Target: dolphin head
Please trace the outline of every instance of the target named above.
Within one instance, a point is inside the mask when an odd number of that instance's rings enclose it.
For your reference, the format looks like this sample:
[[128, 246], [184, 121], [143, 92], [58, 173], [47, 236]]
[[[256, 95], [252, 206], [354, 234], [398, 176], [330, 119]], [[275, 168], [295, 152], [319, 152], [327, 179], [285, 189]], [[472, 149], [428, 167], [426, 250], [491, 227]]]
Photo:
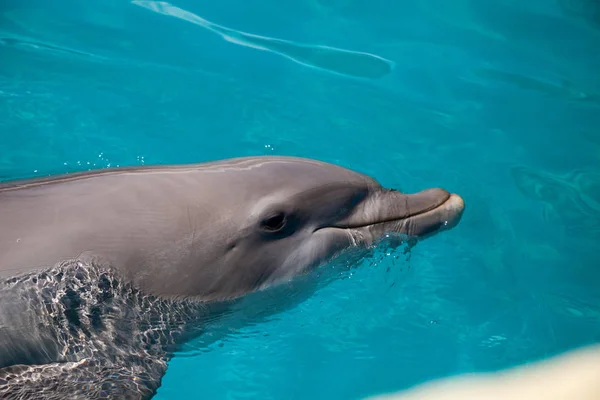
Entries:
[[455, 226], [461, 218], [464, 204], [460, 196], [435, 188], [407, 194], [383, 187], [371, 177], [339, 166], [310, 159], [287, 157], [247, 157], [199, 164], [122, 169], [89, 172], [8, 185], [0, 188], [0, 214], [4, 218], [0, 228], [0, 277], [12, 275], [73, 258], [115, 268], [147, 293], [165, 297], [188, 297], [200, 300], [229, 300], [306, 275], [344, 253], [362, 257], [362, 250], [371, 251], [380, 239], [390, 234], [401, 234], [400, 238], [424, 238]]
[[314, 270], [348, 250], [369, 249], [389, 233], [406, 238], [421, 239], [456, 226], [462, 215], [465, 204], [460, 196], [438, 188], [430, 188], [414, 194], [407, 194], [383, 187], [369, 176], [335, 165], [307, 159], [279, 157], [275, 158], [257, 158], [251, 167], [236, 171], [237, 177], [236, 187], [231, 189], [232, 197], [243, 187], [248, 197], [236, 200], [237, 211], [230, 216], [235, 220], [221, 219], [222, 224], [236, 227], [235, 231], [227, 230], [227, 236], [222, 238], [220, 265], [215, 271], [212, 290], [226, 296], [245, 293], [286, 281]]

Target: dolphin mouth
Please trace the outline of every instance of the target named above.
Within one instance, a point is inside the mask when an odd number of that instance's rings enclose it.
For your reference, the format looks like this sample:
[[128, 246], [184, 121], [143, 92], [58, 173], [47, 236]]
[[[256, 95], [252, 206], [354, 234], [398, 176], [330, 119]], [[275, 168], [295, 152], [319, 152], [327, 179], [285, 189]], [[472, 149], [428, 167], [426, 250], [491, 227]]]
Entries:
[[452, 193], [448, 197], [443, 203], [427, 211], [418, 213], [411, 216], [404, 220], [407, 222], [406, 227], [406, 233], [410, 235], [424, 238], [437, 232], [451, 229], [458, 225], [464, 212], [465, 204], [464, 200], [460, 195]]
[[[388, 232], [402, 233], [411, 236], [427, 236], [436, 232], [453, 228], [458, 224], [461, 219], [465, 206], [464, 200], [458, 194], [450, 193], [443, 189], [430, 189], [414, 194], [404, 194], [393, 191], [386, 191], [382, 193], [363, 207], [358, 214], [371, 216], [367, 218], [354, 216], [343, 222], [331, 226], [329, 228], [349, 230], [371, 229], [380, 228]], [[369, 212], [369, 208], [375, 209], [379, 212]]]

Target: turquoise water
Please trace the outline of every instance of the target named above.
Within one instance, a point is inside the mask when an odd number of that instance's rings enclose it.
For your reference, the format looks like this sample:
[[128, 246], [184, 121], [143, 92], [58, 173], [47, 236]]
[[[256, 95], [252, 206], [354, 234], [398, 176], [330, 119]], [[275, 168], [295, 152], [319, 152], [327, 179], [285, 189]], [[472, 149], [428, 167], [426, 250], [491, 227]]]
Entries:
[[293, 307], [264, 321], [229, 320], [173, 359], [156, 398], [265, 399], [357, 399], [377, 393], [402, 389], [430, 379], [470, 371], [496, 370], [600, 341], [599, 241], [600, 229], [600, 5], [596, 0], [471, 0], [383, 1], [345, 0], [173, 2], [3, 0], [0, 9], [0, 180], [115, 166], [194, 162], [247, 155], [276, 154], [312, 157], [368, 173], [385, 185], [411, 192], [438, 185], [462, 194], [468, 207], [458, 228], [422, 242], [406, 256], [402, 251], [368, 260], [347, 279], [336, 281]]

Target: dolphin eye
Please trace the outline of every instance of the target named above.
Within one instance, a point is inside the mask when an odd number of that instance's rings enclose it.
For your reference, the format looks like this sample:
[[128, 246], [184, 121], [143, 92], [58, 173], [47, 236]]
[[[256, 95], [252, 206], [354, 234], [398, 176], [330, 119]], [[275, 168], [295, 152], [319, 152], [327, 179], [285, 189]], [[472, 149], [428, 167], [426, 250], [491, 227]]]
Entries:
[[261, 221], [261, 228], [268, 232], [277, 232], [281, 230], [285, 227], [287, 220], [286, 216], [283, 212], [279, 212], [269, 216]]

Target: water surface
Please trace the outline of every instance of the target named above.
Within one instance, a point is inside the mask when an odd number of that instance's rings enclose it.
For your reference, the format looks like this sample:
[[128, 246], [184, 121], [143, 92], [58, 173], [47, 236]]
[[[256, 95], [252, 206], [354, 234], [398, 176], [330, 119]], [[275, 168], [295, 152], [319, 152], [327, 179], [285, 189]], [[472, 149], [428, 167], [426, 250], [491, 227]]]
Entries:
[[410, 192], [438, 185], [461, 194], [467, 202], [466, 214], [458, 228], [418, 244], [407, 257], [400, 251], [368, 261], [349, 278], [335, 282], [296, 307], [259, 324], [233, 325], [226, 339], [196, 343], [172, 361], [157, 398], [266, 399], [354, 399], [461, 372], [500, 369], [600, 340], [599, 247], [600, 239], [600, 61], [600, 3], [592, 0], [528, 1], [427, 0], [422, 2], [370, 0], [307, 0], [294, 2], [221, 0], [217, 2], [83, 1], [19, 0], [0, 4], [0, 180], [127, 165], [194, 162], [246, 155], [277, 154], [304, 156], [337, 163], [375, 176], [381, 183]]

